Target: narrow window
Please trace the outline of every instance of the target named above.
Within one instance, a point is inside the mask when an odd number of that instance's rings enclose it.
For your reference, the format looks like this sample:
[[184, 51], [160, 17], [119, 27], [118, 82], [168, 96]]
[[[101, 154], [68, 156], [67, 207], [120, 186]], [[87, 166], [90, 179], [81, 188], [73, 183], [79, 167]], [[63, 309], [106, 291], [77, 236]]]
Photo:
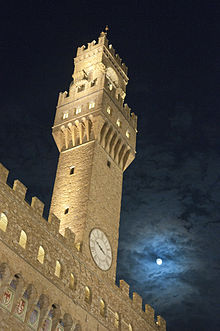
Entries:
[[110, 116], [112, 112], [112, 111], [109, 105], [107, 108], [107, 112]]
[[8, 221], [7, 216], [3, 213], [1, 213], [0, 216], [0, 229], [5, 232], [6, 232]]
[[68, 117], [68, 113], [64, 113], [63, 115], [63, 119], [67, 119]]
[[60, 278], [61, 269], [61, 265], [59, 261], [57, 259], [56, 263], [55, 270], [54, 274], [59, 278]]
[[101, 316], [105, 317], [106, 315], [106, 305], [104, 301], [104, 300], [101, 299], [100, 302], [100, 312]]
[[21, 247], [25, 249], [26, 247], [27, 237], [26, 233], [22, 230], [20, 235], [19, 244]]
[[66, 208], [64, 212], [64, 214], [68, 214], [69, 210], [69, 208]]
[[126, 136], [129, 140], [130, 136], [130, 133], [128, 129], [126, 132]]
[[85, 84], [84, 84], [79, 87], [78, 88], [77, 92], [80, 92], [85, 90]]
[[73, 291], [75, 288], [75, 283], [76, 283], [74, 274], [72, 272], [70, 275], [70, 281], [69, 286]]
[[71, 167], [70, 168], [70, 175], [73, 175], [74, 173], [74, 171], [75, 167], [73, 166]]
[[86, 286], [85, 289], [85, 301], [90, 304], [91, 302], [91, 289], [90, 291], [89, 287]]
[[111, 163], [108, 159], [107, 164], [107, 165], [110, 169], [111, 166]]
[[108, 82], [108, 87], [111, 92], [113, 88], [113, 87], [112, 83]]
[[115, 316], [115, 327], [118, 328], [119, 328], [120, 320], [119, 319], [119, 315], [116, 311]]
[[76, 114], [82, 113], [81, 112], [81, 107], [77, 107], [76, 110]]
[[95, 107], [95, 102], [93, 101], [92, 100], [89, 104], [89, 109], [91, 109]]
[[37, 260], [42, 264], [44, 263], [45, 252], [42, 246], [40, 246], [38, 252]]
[[120, 119], [117, 119], [116, 123], [118, 127], [121, 127], [121, 123]]

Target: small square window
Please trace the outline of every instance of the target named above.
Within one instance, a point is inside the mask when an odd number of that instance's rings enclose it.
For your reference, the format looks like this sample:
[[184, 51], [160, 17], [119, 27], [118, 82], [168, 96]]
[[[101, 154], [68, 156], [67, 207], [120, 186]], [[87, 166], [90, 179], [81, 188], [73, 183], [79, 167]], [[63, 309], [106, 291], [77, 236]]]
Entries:
[[74, 171], [75, 167], [71, 167], [70, 170], [70, 175], [73, 175], [74, 173]]
[[91, 109], [95, 107], [95, 102], [93, 101], [89, 103], [89, 109]]
[[121, 123], [120, 119], [117, 119], [116, 123], [118, 127], [121, 127]]
[[107, 165], [110, 169], [111, 166], [111, 163], [108, 159], [107, 164]]
[[76, 110], [76, 114], [82, 113], [81, 112], [81, 107], [77, 107]]
[[64, 214], [68, 214], [69, 210], [69, 208], [66, 208], [64, 212]]
[[107, 112], [110, 116], [112, 112], [112, 111], [109, 105], [107, 108]]
[[63, 119], [67, 119], [68, 117], [68, 112], [63, 114]]

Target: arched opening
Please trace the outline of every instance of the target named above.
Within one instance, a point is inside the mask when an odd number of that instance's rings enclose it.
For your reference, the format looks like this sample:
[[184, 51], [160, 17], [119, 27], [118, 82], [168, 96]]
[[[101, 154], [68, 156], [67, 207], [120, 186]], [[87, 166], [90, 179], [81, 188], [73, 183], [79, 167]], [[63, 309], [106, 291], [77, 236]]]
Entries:
[[27, 240], [27, 236], [25, 232], [25, 231], [22, 230], [20, 235], [19, 244], [21, 247], [25, 249], [26, 247]]
[[100, 301], [100, 312], [101, 316], [105, 317], [106, 315], [106, 305], [104, 300], [102, 298]]
[[119, 315], [116, 311], [115, 316], [115, 327], [118, 328], [119, 328], [120, 324], [120, 320]]
[[70, 289], [74, 290], [76, 285], [76, 281], [75, 277], [73, 273], [71, 273], [70, 276], [70, 281], [69, 285]]
[[92, 299], [91, 296], [91, 289], [90, 291], [89, 287], [86, 286], [85, 289], [85, 301], [90, 304]]
[[61, 265], [59, 261], [57, 259], [56, 263], [55, 270], [54, 274], [59, 278], [60, 278], [61, 272]]
[[114, 148], [114, 160], [116, 157], [121, 143], [121, 140], [119, 139], [116, 144]]
[[111, 153], [112, 149], [116, 139], [117, 135], [115, 132], [113, 136], [111, 139], [109, 146], [109, 153]]
[[105, 147], [107, 147], [112, 131], [112, 128], [110, 127], [105, 137]]
[[8, 223], [8, 221], [7, 216], [3, 213], [1, 213], [0, 216], [0, 229], [5, 232], [6, 232], [7, 227]]
[[38, 252], [37, 260], [42, 264], [44, 263], [45, 253], [45, 251], [43, 247], [41, 246], [40, 245]]

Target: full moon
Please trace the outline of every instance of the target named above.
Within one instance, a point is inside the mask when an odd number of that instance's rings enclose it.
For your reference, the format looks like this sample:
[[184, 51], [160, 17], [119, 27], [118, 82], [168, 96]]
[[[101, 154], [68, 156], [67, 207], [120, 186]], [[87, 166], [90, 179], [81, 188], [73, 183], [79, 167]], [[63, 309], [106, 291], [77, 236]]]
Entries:
[[156, 261], [157, 265], [161, 265], [162, 263], [162, 259], [161, 258], [157, 258]]

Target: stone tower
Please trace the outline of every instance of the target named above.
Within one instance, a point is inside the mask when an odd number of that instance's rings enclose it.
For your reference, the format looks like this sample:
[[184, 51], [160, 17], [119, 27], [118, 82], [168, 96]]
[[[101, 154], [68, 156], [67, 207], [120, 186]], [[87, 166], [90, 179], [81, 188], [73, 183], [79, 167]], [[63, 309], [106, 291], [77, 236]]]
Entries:
[[102, 32], [97, 43], [93, 41], [86, 46], [79, 47], [74, 61], [75, 65], [72, 82], [68, 92], [60, 93], [58, 101], [56, 114], [53, 129], [53, 136], [60, 153], [50, 211], [56, 215], [61, 221], [60, 231], [63, 235], [66, 227], [70, 228], [75, 233], [78, 250], [81, 250], [86, 260], [96, 272], [100, 273], [100, 277], [108, 277], [114, 281], [116, 273], [117, 253], [123, 174], [125, 170], [135, 157], [137, 118], [134, 113], [130, 114], [130, 109], [124, 102], [128, 80], [127, 73], [127, 68], [113, 48], [108, 43], [106, 33]]
[[72, 83], [68, 92], [61, 93], [59, 97], [53, 132], [60, 154], [49, 218], [45, 220], [43, 216], [44, 204], [37, 197], [33, 197], [30, 205], [26, 200], [26, 186], [17, 179], [12, 186], [7, 184], [8, 171], [0, 162], [0, 330], [48, 331], [166, 331], [166, 321], [160, 316], [155, 317], [154, 309], [146, 303], [144, 311], [142, 298], [135, 292], [131, 293], [129, 285], [123, 279], [119, 280], [119, 286], [115, 284], [119, 223], [123, 172], [135, 157], [136, 124], [136, 116], [131, 114], [127, 105], [123, 105], [126, 85], [128, 81], [126, 67], [107, 41], [106, 34], [102, 32], [97, 43], [93, 42], [88, 44], [88, 48], [78, 48]]

